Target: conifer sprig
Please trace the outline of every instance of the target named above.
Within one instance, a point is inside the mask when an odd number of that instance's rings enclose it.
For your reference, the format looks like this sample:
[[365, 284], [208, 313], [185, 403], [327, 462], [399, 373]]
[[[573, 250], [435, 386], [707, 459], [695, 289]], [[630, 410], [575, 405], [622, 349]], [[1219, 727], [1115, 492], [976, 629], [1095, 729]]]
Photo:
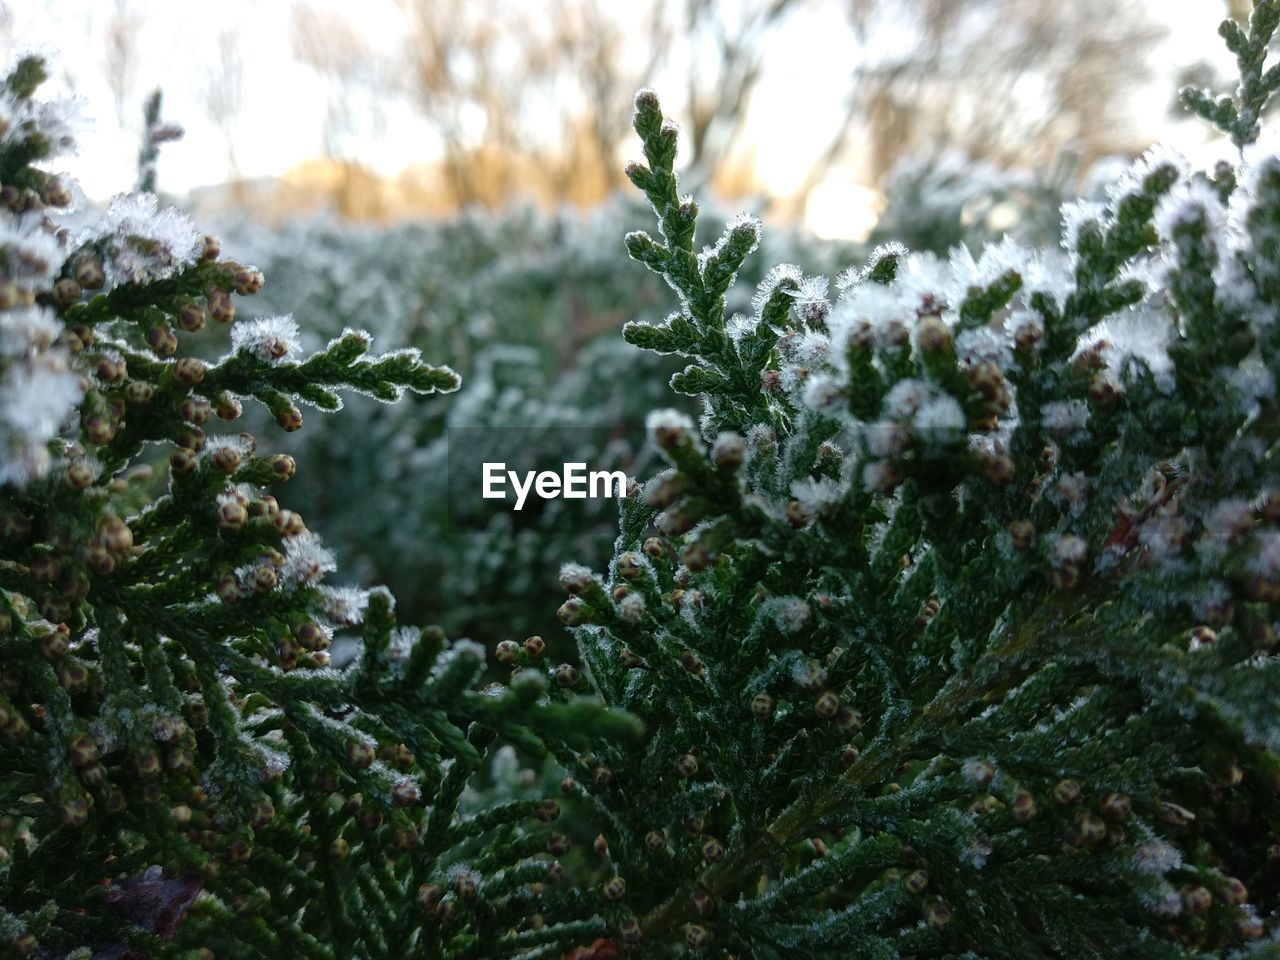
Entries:
[[[117, 198], [98, 224], [73, 237], [57, 228], [71, 191], [30, 163], [71, 145], [71, 126], [55, 107], [33, 100], [45, 68], [27, 59], [8, 77], [7, 127], [0, 146], [0, 438], [5, 447], [0, 506], [0, 948], [6, 956], [356, 957], [509, 955], [595, 931], [588, 907], [552, 885], [564, 841], [549, 828], [560, 807], [534, 788], [512, 801], [481, 808], [466, 794], [512, 744], [534, 759], [546, 750], [542, 737], [578, 744], [636, 737], [636, 721], [588, 699], [555, 703], [534, 678], [479, 692], [486, 654], [476, 644], [398, 625], [390, 593], [327, 586], [335, 558], [298, 515], [275, 499], [298, 469], [292, 456], [261, 449], [255, 436], [214, 425], [239, 419], [246, 399], [264, 403], [284, 430], [300, 429], [299, 403], [336, 411], [342, 389], [391, 402], [407, 390], [425, 394], [456, 390], [459, 377], [409, 351], [372, 355], [369, 334], [348, 330], [310, 357], [298, 358], [300, 331], [291, 317], [245, 317], [236, 302], [262, 288], [260, 271], [222, 256], [219, 243], [146, 194]], [[230, 326], [231, 351], [219, 360], [201, 359], [198, 336], [210, 323]], [[330, 645], [344, 637], [360, 649], [352, 664], [334, 665]], [[515, 932], [555, 902], [559, 920]]]
[[[661, 238], [628, 234], [628, 253], [666, 278], [682, 304], [662, 325], [628, 325], [629, 341], [696, 361], [672, 386], [704, 401], [701, 426], [671, 411], [650, 418], [650, 436], [672, 465], [622, 505], [622, 532], [607, 576], [567, 566], [562, 620], [576, 632], [590, 690], [645, 721], [644, 749], [600, 748], [563, 755], [576, 797], [599, 817], [615, 877], [614, 938], [653, 953], [779, 956], [1218, 956], [1263, 937], [1275, 903], [1264, 840], [1278, 829], [1268, 797], [1280, 765], [1280, 700], [1262, 690], [1276, 670], [1271, 548], [1274, 532], [1273, 297], [1270, 280], [1273, 156], [1209, 178], [1168, 153], [1149, 153], [1110, 190], [1108, 203], [1065, 208], [1063, 251], [1028, 251], [1008, 242], [943, 260], [886, 246], [835, 285], [782, 265], [759, 286], [754, 316], [726, 318], [723, 284], [759, 239], [755, 225], [735, 224], [700, 258], [693, 254], [697, 204], [677, 197], [673, 127], [649, 90], [637, 96], [635, 122], [647, 162], [627, 169], [658, 215]], [[1265, 88], [1255, 52], [1241, 58], [1242, 94], [1229, 122], [1240, 143], [1250, 140]], [[1266, 48], [1277, 9], [1260, 3], [1248, 42]]]
[[1236, 89], [1233, 94], [1216, 97], [1208, 91], [1193, 87], [1185, 88], [1181, 93], [1183, 101], [1188, 108], [1230, 137], [1237, 147], [1242, 149], [1257, 140], [1268, 104], [1280, 86], [1280, 65], [1266, 63], [1273, 39], [1280, 24], [1280, 6], [1270, 0], [1260, 0], [1253, 5], [1247, 31], [1231, 18], [1222, 22], [1219, 32], [1236, 61], [1239, 77]]

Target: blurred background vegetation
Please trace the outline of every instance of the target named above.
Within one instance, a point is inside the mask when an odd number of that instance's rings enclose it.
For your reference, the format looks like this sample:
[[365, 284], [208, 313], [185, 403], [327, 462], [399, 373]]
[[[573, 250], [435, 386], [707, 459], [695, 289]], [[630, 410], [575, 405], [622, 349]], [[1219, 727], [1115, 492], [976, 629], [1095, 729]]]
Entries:
[[[406, 616], [490, 643], [539, 626], [556, 646], [557, 566], [567, 558], [599, 566], [615, 533], [613, 503], [558, 504], [516, 515], [470, 513], [448, 497], [448, 430], [467, 427], [521, 428], [550, 455], [645, 473], [638, 427], [648, 409], [673, 401], [665, 380], [679, 365], [632, 351], [618, 334], [627, 319], [658, 319], [674, 306], [672, 292], [622, 253], [622, 235], [650, 219], [624, 187], [632, 93], [653, 84], [684, 130], [686, 187], [726, 216], [745, 207], [766, 219], [766, 255], [750, 260], [738, 306], [744, 308], [760, 264], [791, 260], [809, 273], [833, 274], [888, 238], [936, 252], [1005, 235], [1052, 245], [1062, 200], [1095, 192], [1105, 172], [1159, 138], [1201, 155], [1222, 149], [1172, 112], [1169, 93], [1178, 78], [1216, 84], [1220, 63], [1182, 60], [1184, 49], [1202, 50], [1224, 7], [1216, 0], [641, 0], [620, 4], [597, 0], [401, 0], [175, 3], [158, 0], [0, 0], [0, 47], [10, 54], [33, 45], [60, 50], [58, 83], [98, 120], [87, 156], [117, 156], [118, 164], [73, 167], [92, 203], [135, 184], [143, 156], [165, 141], [154, 167], [157, 189], [221, 234], [227, 253], [263, 268], [269, 282], [251, 310], [295, 314], [312, 348], [349, 326], [371, 329], [382, 347], [412, 346], [462, 372], [465, 385], [454, 397], [407, 400], [393, 408], [353, 397], [349, 414], [288, 436], [249, 414], [249, 429], [301, 461], [289, 500], [338, 552], [347, 578], [391, 584]], [[165, 92], [162, 116], [144, 121], [143, 104], [156, 86]]]

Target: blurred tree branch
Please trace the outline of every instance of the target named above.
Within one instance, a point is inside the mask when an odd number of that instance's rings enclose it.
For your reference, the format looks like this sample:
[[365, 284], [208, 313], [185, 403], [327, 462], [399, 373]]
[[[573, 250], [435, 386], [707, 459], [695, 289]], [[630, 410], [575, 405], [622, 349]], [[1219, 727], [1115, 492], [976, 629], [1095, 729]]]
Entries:
[[914, 153], [952, 151], [1004, 165], [1031, 162], [1051, 165], [1056, 154], [1069, 147], [1083, 166], [1104, 155], [1132, 149], [1122, 101], [1097, 97], [1098, 89], [1136, 87], [1150, 75], [1146, 54], [1164, 33], [1142, 10], [1104, 0], [1077, 0], [1069, 5], [1040, 0], [847, 0], [847, 19], [855, 37], [857, 50], [843, 116], [795, 199], [799, 206], [836, 163], [847, 157], [856, 136], [868, 180], [879, 183], [903, 157]]
[[207, 116], [223, 134], [230, 181], [235, 202], [243, 208], [246, 204], [246, 187], [240, 174], [239, 159], [236, 147], [236, 125], [241, 113], [244, 95], [243, 64], [240, 54], [240, 37], [233, 28], [223, 28], [216, 38], [217, 57], [211, 58], [202, 92], [202, 98]]
[[[395, 0], [405, 33], [402, 61], [379, 66], [353, 22], [303, 2], [295, 19], [295, 50], [332, 86], [329, 126], [351, 138], [380, 101], [393, 96], [410, 103], [437, 136], [446, 205], [495, 207], [520, 194], [555, 201], [595, 202], [619, 183], [619, 145], [627, 135], [632, 90], [673, 78], [683, 94], [672, 113], [685, 124], [685, 178], [695, 189], [740, 162], [749, 104], [767, 73], [772, 40], [789, 16], [818, 7], [816, 0], [640, 0], [623, 10], [602, 0], [572, 0], [516, 6], [496, 0]], [[1048, 162], [1067, 144], [1085, 161], [1130, 147], [1121, 101], [1098, 100], [1097, 89], [1138, 83], [1148, 75], [1145, 54], [1162, 32], [1139, 9], [1102, 0], [966, 0], [843, 0], [850, 35], [847, 88], [827, 144], [798, 191], [796, 210], [834, 166], [855, 161], [867, 181], [879, 180], [907, 153], [950, 149], [997, 163]]]

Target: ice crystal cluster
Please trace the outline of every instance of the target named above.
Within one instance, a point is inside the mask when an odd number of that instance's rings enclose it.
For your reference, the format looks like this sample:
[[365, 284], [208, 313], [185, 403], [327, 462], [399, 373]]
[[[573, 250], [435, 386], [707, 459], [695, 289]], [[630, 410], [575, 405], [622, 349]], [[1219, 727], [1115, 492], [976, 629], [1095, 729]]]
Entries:
[[[41, 214], [45, 202], [72, 203], [70, 188], [56, 177], [39, 177], [27, 183], [6, 183], [7, 194], [0, 198], [0, 363], [0, 483], [20, 486], [46, 475], [51, 463], [47, 445], [80, 399], [78, 376], [71, 370], [66, 346], [55, 342], [60, 329], [49, 306], [35, 301], [33, 291], [51, 285], [66, 256], [55, 225]], [[26, 150], [28, 143], [44, 157], [57, 158], [74, 147], [73, 133], [78, 121], [75, 102], [34, 102], [29, 95], [34, 78], [22, 73], [13, 75], [0, 93], [0, 147], [11, 152]]]

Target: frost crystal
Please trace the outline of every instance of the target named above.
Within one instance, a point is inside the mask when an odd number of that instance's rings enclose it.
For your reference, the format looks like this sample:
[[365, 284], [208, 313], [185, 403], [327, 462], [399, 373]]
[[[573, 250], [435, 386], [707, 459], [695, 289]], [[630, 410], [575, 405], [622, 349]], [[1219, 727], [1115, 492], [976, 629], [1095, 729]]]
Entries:
[[22, 486], [45, 475], [53, 462], [47, 446], [71, 416], [82, 396], [79, 376], [69, 368], [69, 357], [64, 348], [52, 344], [52, 335], [56, 328], [45, 308], [33, 307], [11, 313], [0, 313], [0, 355], [13, 358], [8, 365], [0, 365], [0, 482]]
[[336, 570], [336, 560], [332, 552], [323, 546], [318, 536], [310, 532], [305, 532], [296, 536], [288, 537], [283, 540], [285, 556], [285, 563], [282, 572], [284, 578], [300, 584], [316, 584], [326, 572]]
[[75, 245], [99, 244], [103, 252], [108, 282], [113, 286], [167, 278], [196, 261], [203, 248], [203, 236], [188, 217], [173, 207], [158, 210], [157, 198], [150, 194], [128, 194], [116, 197], [98, 223], [79, 237]]
[[233, 351], [246, 351], [267, 362], [275, 362], [286, 360], [300, 349], [300, 337], [298, 325], [291, 314], [235, 322], [230, 333]]
[[775, 289], [781, 286], [786, 286], [798, 288], [803, 276], [799, 267], [789, 264], [779, 264], [771, 268], [760, 282], [752, 298], [752, 308], [758, 315]]
[[958, 431], [963, 431], [966, 425], [966, 419], [960, 404], [952, 397], [944, 395], [930, 399], [919, 408], [914, 417], [913, 424], [917, 432], [926, 438], [951, 439]]
[[923, 381], [912, 379], [903, 379], [894, 385], [884, 399], [884, 412], [887, 417], [896, 420], [909, 420], [931, 399], [933, 391], [929, 384]]
[[1142, 845], [1134, 854], [1134, 863], [1136, 868], [1143, 873], [1159, 876], [1163, 875], [1181, 866], [1182, 860], [1181, 855], [1177, 849], [1161, 840], [1152, 840]]
[[793, 309], [803, 324], [819, 323], [826, 317], [830, 309], [830, 304], [827, 298], [828, 280], [824, 276], [805, 277], [799, 284], [798, 288], [792, 295], [795, 301]]
[[1085, 200], [1068, 202], [1060, 209], [1063, 229], [1062, 248], [1074, 257], [1077, 253], [1082, 229], [1087, 225], [1100, 223], [1106, 215], [1106, 209], [1103, 204]]
[[1225, 221], [1225, 213], [1221, 200], [1211, 185], [1201, 179], [1194, 179], [1175, 185], [1163, 198], [1157, 210], [1154, 223], [1159, 236], [1167, 242], [1174, 242], [1176, 233], [1183, 227], [1200, 225], [1212, 234], [1217, 233]]
[[653, 410], [646, 419], [646, 430], [653, 441], [659, 448], [668, 449], [690, 442], [698, 445], [698, 437], [694, 422], [685, 414], [675, 409]]
[[1067, 436], [1078, 435], [1086, 428], [1089, 418], [1089, 408], [1082, 400], [1048, 402], [1041, 408], [1042, 424], [1047, 431]]
[[809, 622], [811, 615], [810, 607], [803, 599], [796, 597], [777, 597], [766, 601], [764, 608], [777, 628], [784, 633], [793, 634], [799, 631]]
[[843, 487], [836, 481], [830, 478], [805, 478], [794, 481], [791, 487], [792, 496], [811, 512], [816, 512], [826, 506], [839, 500], [843, 494]]
[[1129, 359], [1140, 361], [1151, 373], [1160, 389], [1168, 393], [1174, 387], [1173, 364], [1168, 351], [1172, 341], [1174, 331], [1167, 315], [1151, 308], [1134, 308], [1096, 325], [1080, 342], [1080, 353], [1099, 345], [1110, 369], [1117, 374], [1122, 373]]
[[353, 626], [362, 623], [369, 599], [369, 592], [358, 588], [322, 586], [320, 592], [323, 599], [325, 614], [336, 624], [342, 626]]
[[619, 613], [623, 620], [632, 624], [639, 623], [643, 618], [646, 611], [646, 602], [641, 594], [633, 592], [626, 595], [619, 603]]

